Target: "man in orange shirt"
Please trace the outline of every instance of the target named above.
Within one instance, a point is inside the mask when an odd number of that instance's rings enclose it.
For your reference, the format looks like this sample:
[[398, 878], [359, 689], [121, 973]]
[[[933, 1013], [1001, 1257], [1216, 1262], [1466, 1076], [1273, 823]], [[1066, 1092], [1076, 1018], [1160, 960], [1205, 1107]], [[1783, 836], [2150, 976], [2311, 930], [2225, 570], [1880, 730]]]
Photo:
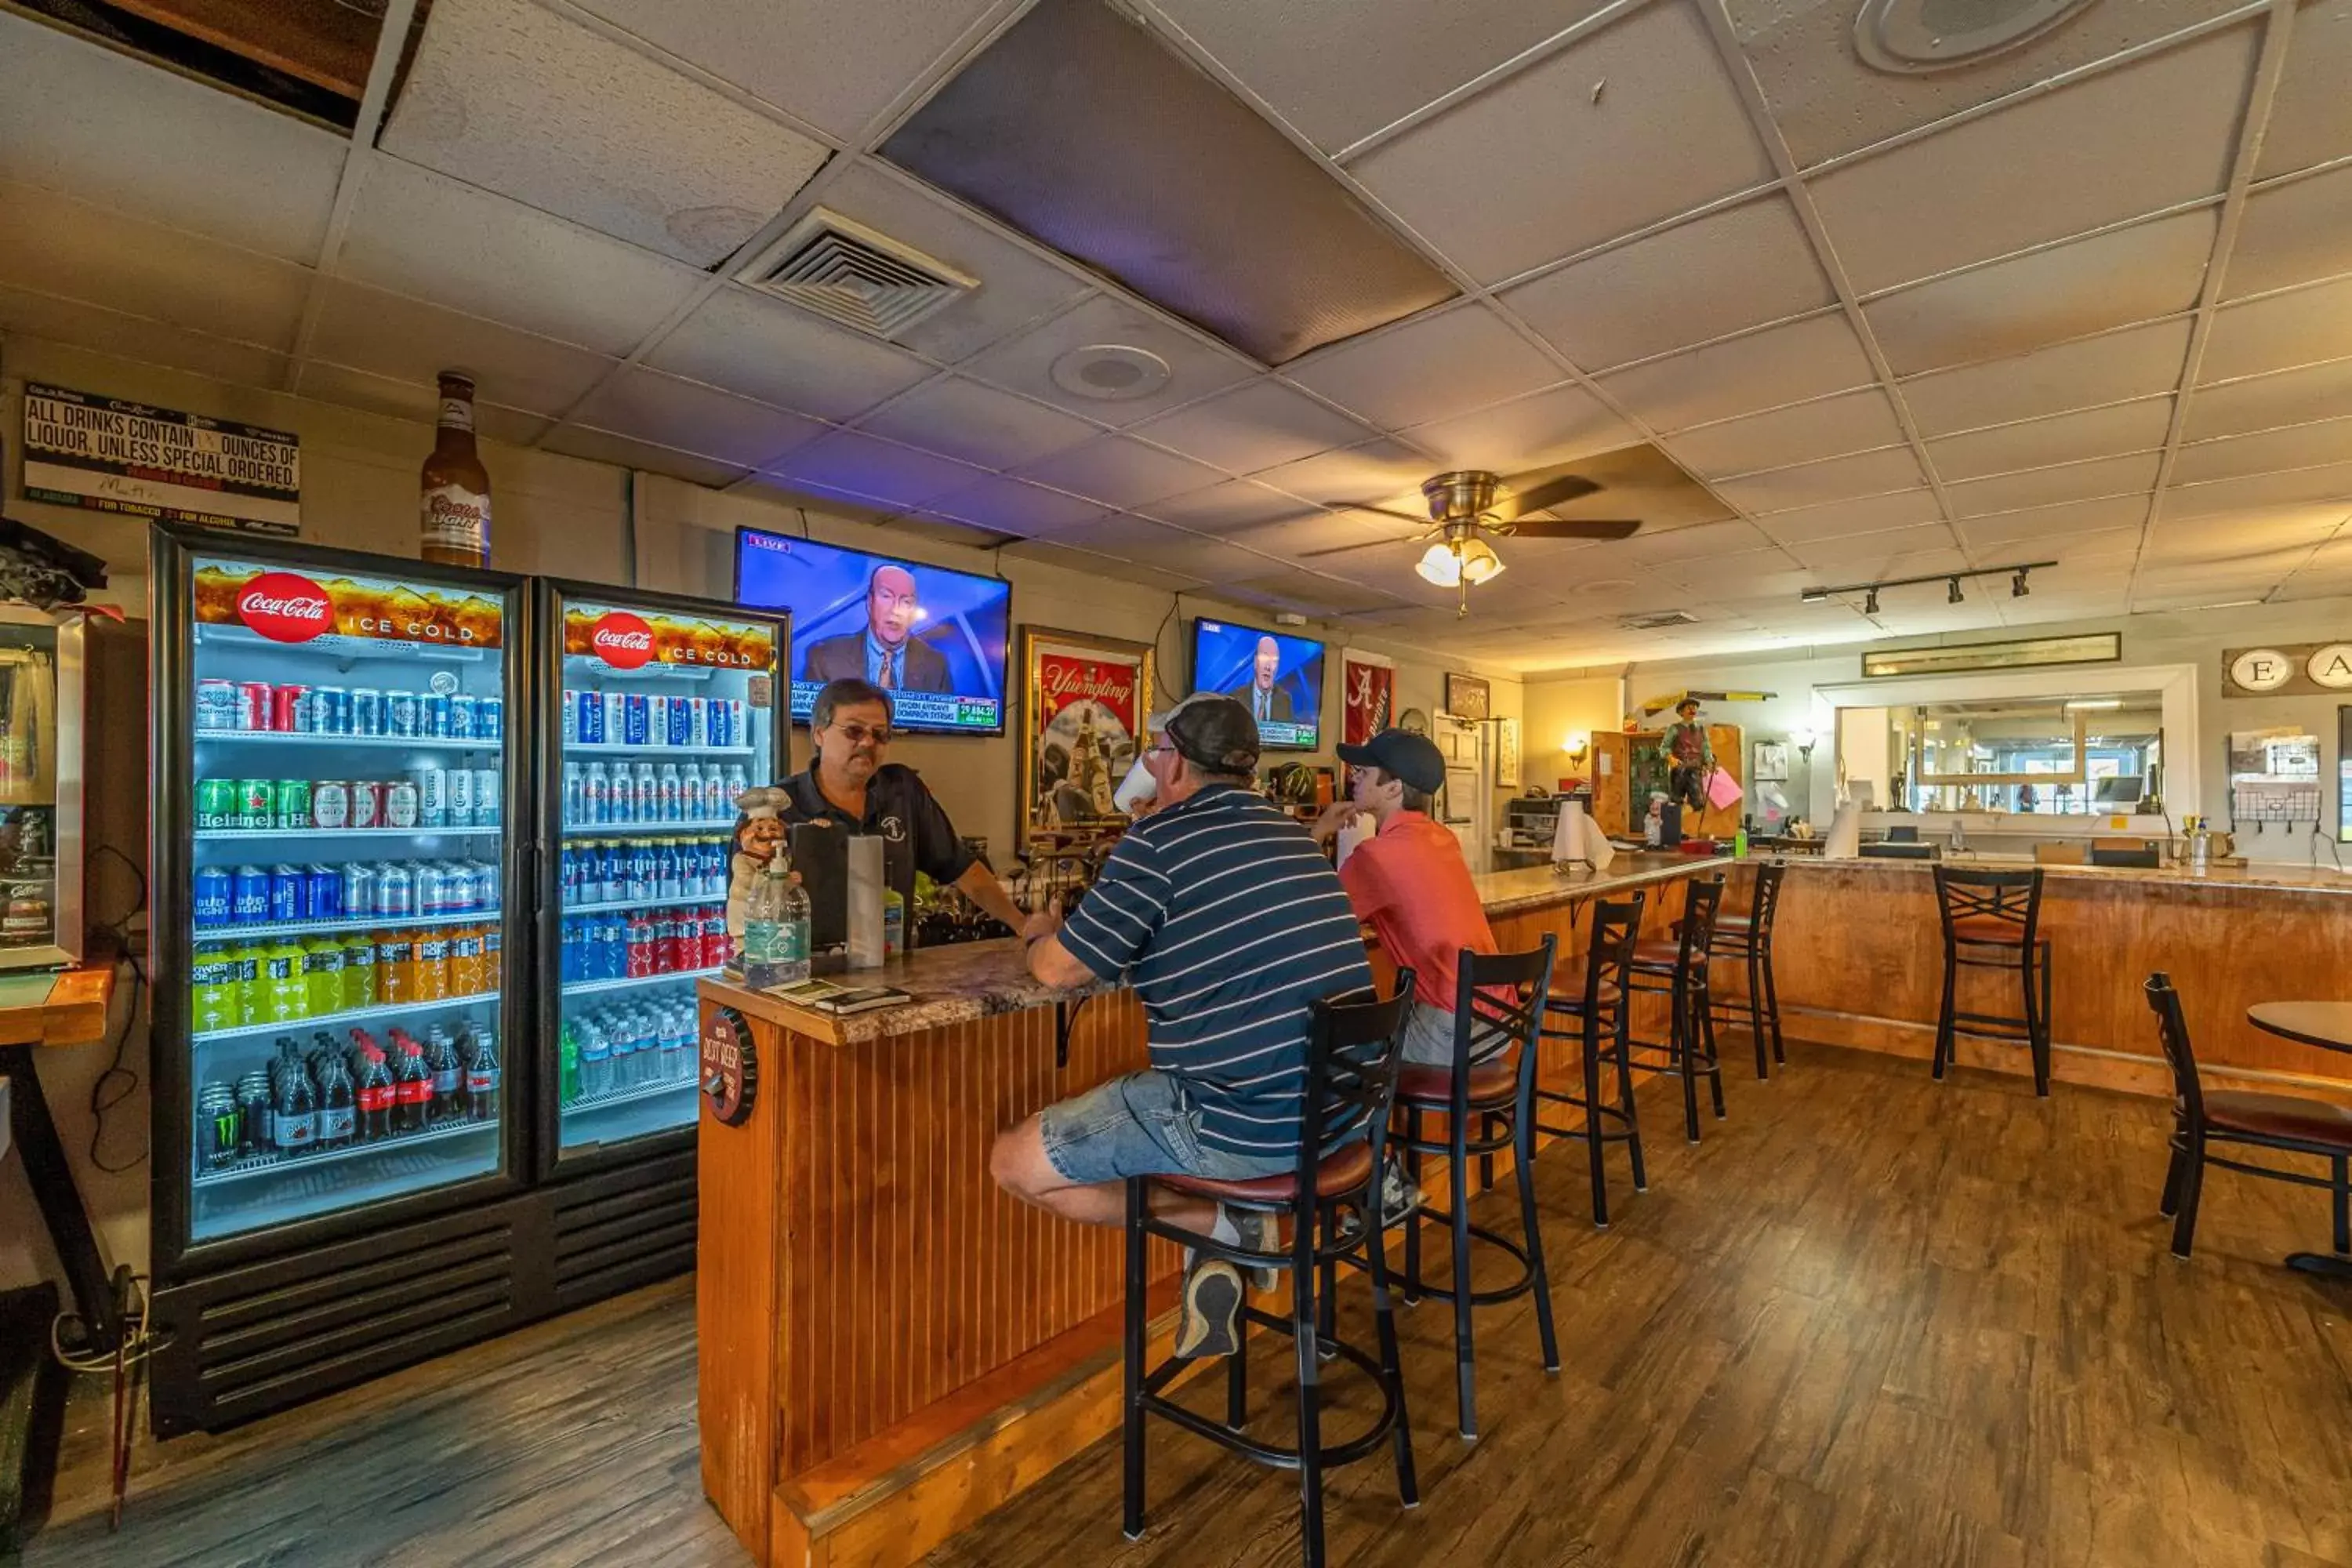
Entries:
[[1369, 814], [1378, 826], [1374, 836], [1360, 844], [1339, 868], [1339, 877], [1358, 917], [1371, 925], [1391, 962], [1416, 973], [1416, 998], [1403, 1040], [1403, 1058], [1413, 1064], [1445, 1066], [1453, 1063], [1459, 955], [1464, 949], [1487, 955], [1498, 951], [1457, 839], [1428, 813], [1446, 777], [1443, 754], [1428, 737], [1391, 728], [1359, 746], [1340, 745], [1337, 756], [1350, 768], [1349, 799], [1328, 809], [1313, 826], [1318, 841], [1328, 841], [1351, 816]]

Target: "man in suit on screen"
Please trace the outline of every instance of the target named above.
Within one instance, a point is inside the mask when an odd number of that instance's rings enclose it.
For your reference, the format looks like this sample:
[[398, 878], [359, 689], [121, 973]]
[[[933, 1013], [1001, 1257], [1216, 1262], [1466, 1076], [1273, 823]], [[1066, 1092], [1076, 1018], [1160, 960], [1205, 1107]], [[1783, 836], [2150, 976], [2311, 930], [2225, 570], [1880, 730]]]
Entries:
[[819, 640], [809, 646], [800, 679], [823, 683], [844, 679], [865, 680], [882, 689], [944, 693], [951, 690], [946, 659], [940, 652], [911, 635], [921, 616], [915, 580], [908, 568], [883, 563], [872, 572], [867, 589], [867, 624], [864, 629]]
[[1262, 636], [1255, 650], [1252, 681], [1226, 694], [1245, 705], [1256, 721], [1289, 721], [1294, 717], [1290, 694], [1276, 685], [1280, 658], [1279, 644], [1273, 636]]

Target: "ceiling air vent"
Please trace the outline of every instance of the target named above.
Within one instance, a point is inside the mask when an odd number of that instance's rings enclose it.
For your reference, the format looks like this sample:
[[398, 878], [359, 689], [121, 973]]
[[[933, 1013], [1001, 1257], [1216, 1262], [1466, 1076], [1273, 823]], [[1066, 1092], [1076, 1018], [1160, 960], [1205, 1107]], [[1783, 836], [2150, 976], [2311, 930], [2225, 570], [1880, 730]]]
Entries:
[[1856, 45], [1864, 60], [1880, 70], [1904, 74], [1922, 74], [1968, 66], [2032, 41], [2086, 8], [2093, 0], [1865, 0], [1855, 23]]
[[1628, 630], [1654, 630], [1678, 626], [1696, 624], [1698, 617], [1687, 610], [1675, 609], [1665, 611], [1633, 614], [1620, 617], [1618, 623], [1622, 628]]
[[875, 338], [892, 339], [979, 287], [979, 280], [837, 214], [819, 207], [735, 275], [740, 282]]

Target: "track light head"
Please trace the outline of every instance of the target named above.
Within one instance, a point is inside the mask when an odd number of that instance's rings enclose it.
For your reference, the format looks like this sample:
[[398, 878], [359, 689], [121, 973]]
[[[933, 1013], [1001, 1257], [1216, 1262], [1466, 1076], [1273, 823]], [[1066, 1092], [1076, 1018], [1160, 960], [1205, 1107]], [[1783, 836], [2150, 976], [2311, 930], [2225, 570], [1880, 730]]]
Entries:
[[1954, 576], [1948, 580], [1948, 604], [1958, 605], [1965, 602], [1959, 577]]
[[1877, 615], [1880, 608], [1877, 587], [1872, 586], [1866, 592], [1864, 611], [1864, 615]]
[[2030, 569], [2021, 568], [2016, 573], [2012, 581], [2011, 595], [2013, 598], [2021, 598], [2029, 595], [2028, 576]]

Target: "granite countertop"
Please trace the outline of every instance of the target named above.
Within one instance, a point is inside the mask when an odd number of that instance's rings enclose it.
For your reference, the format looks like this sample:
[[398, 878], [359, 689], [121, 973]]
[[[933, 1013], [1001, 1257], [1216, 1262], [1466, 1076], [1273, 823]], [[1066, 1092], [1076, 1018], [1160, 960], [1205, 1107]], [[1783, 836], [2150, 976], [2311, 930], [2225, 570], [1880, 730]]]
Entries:
[[1055, 991], [1027, 974], [1023, 943], [1015, 937], [916, 951], [880, 968], [819, 976], [845, 985], [892, 985], [912, 994], [913, 1003], [839, 1017], [795, 1006], [770, 995], [712, 978], [699, 983], [704, 996], [817, 1039], [842, 1045], [859, 1044], [1053, 1005], [1117, 989], [1116, 984], [1099, 982], [1068, 991]]
[[[2200, 874], [2183, 864], [2147, 868], [2053, 863], [2042, 866], [2048, 880], [2096, 879], [2127, 881], [2175, 887], [2213, 887], [2328, 894], [2352, 894], [2352, 874], [2333, 868], [2259, 863], [2238, 867], [2214, 867]], [[1927, 874], [1938, 863], [1956, 868], [2026, 869], [2036, 864], [2030, 857], [1964, 854], [1940, 861], [1870, 858], [1832, 859], [1814, 856], [1791, 856], [1784, 863], [1801, 870], [1822, 867]]]
[[1579, 866], [1561, 872], [1549, 865], [1475, 875], [1472, 881], [1489, 917], [1518, 913], [1559, 903], [1603, 897], [1667, 880], [1700, 874], [1723, 872], [1739, 862], [1727, 858], [1654, 852], [1619, 853], [1604, 873]]

